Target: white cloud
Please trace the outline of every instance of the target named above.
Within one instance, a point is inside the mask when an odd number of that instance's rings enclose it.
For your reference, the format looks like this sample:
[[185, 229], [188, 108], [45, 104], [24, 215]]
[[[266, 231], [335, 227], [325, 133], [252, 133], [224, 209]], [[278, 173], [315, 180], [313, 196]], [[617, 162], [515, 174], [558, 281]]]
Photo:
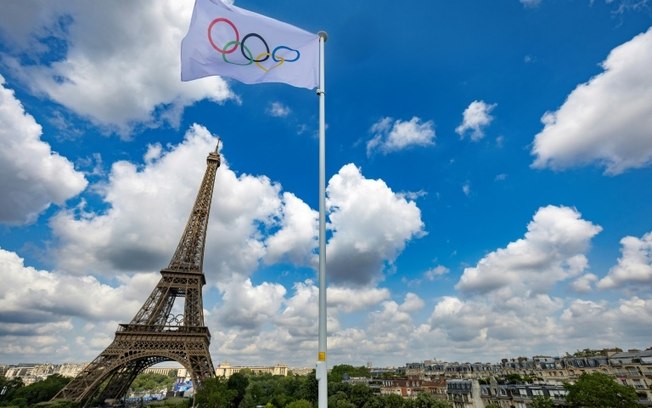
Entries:
[[219, 284], [218, 286], [222, 293], [223, 303], [214, 313], [217, 317], [218, 327], [228, 329], [234, 327], [247, 331], [260, 331], [262, 325], [274, 319], [277, 315], [286, 294], [285, 288], [279, 284], [267, 282], [254, 286], [250, 279], [238, 279], [230, 282]]
[[588, 273], [581, 276], [571, 283], [570, 287], [573, 290], [580, 293], [588, 293], [593, 289], [593, 285], [598, 281], [598, 277], [592, 273]]
[[[119, 272], [152, 271], [165, 267], [173, 254], [190, 212], [205, 169], [205, 156], [214, 149], [217, 140], [204, 128], [195, 124], [187, 133], [182, 143], [163, 153], [156, 159], [152, 148], [144, 155], [150, 159], [143, 168], [124, 161], [114, 163], [107, 183], [99, 190], [109, 209], [101, 213], [89, 212], [82, 207], [59, 213], [50, 222], [58, 243], [53, 249], [53, 255], [60, 268], [76, 274], [104, 274], [109, 276]], [[280, 186], [273, 184], [265, 177], [256, 177], [244, 174], [236, 177], [224, 159], [217, 172], [207, 239], [204, 269], [210, 281], [227, 280], [233, 274], [247, 276], [256, 269], [260, 258], [265, 255], [265, 247], [258, 227], [271, 224], [280, 213], [281, 201], [279, 195]]]
[[437, 265], [437, 266], [426, 271], [424, 275], [429, 281], [433, 281], [442, 276], [449, 273], [450, 272], [449, 268], [446, 267], [442, 265]]
[[331, 286], [327, 288], [327, 299], [329, 307], [333, 307], [340, 311], [349, 312], [363, 310], [374, 306], [390, 297], [390, 291], [385, 288], [350, 288]]
[[382, 118], [371, 127], [370, 131], [373, 135], [372, 139], [367, 142], [367, 155], [371, 155], [374, 151], [379, 151], [384, 154], [401, 150], [413, 146], [425, 146], [434, 145], [435, 133], [433, 121], [422, 122], [421, 119], [415, 116], [408, 121], [396, 120], [389, 117]]
[[622, 255], [618, 260], [618, 264], [609, 270], [608, 275], [599, 281], [597, 286], [602, 289], [630, 286], [636, 289], [645, 289], [652, 281], [652, 232], [646, 234], [641, 238], [630, 236], [624, 237], [620, 242], [622, 247], [621, 250]]
[[359, 169], [352, 164], [346, 164], [330, 180], [327, 189], [327, 205], [330, 210], [330, 224], [333, 234], [327, 246], [329, 277], [336, 283], [346, 282], [350, 284], [361, 285], [367, 284], [380, 278], [385, 263], [392, 263], [410, 240], [423, 234], [424, 225], [421, 219], [421, 212], [414, 201], [409, 201], [399, 194], [395, 193], [381, 180], [373, 180], [364, 178]]
[[493, 116], [490, 114], [497, 105], [495, 104], [488, 104], [483, 101], [479, 101], [475, 100], [467, 107], [463, 113], [463, 121], [455, 130], [462, 138], [468, 130], [472, 131], [470, 140], [477, 141], [484, 137], [484, 130], [493, 120]]
[[279, 102], [273, 102], [268, 106], [267, 111], [271, 116], [283, 118], [287, 117], [291, 112], [291, 109], [287, 106]]
[[2, 194], [0, 200], [0, 222], [15, 224], [31, 222], [53, 203], [60, 205], [70, 198], [80, 193], [86, 187], [87, 182], [82, 173], [76, 171], [70, 161], [51, 150], [50, 145], [41, 140], [42, 128], [24, 109], [12, 90], [6, 88], [4, 79], [0, 74], [0, 141], [2, 145], [0, 152], [0, 190]]
[[50, 64], [34, 65], [21, 65], [18, 58], [6, 58], [5, 62], [16, 77], [20, 78], [35, 91], [44, 94], [67, 108], [97, 124], [127, 135], [131, 127], [137, 123], [149, 124], [162, 121], [177, 125], [184, 107], [202, 99], [220, 102], [233, 96], [223, 80], [215, 77], [184, 83], [179, 80], [179, 45], [187, 29], [193, 4], [170, 1], [134, 3], [107, 3], [98, 8], [95, 3], [66, 1], [43, 4], [35, 1], [25, 1], [3, 8], [3, 16], [0, 20], [0, 29], [17, 56], [26, 53], [41, 55], [64, 50], [60, 59]]
[[590, 241], [602, 228], [580, 218], [581, 214], [575, 208], [548, 206], [539, 209], [529, 224], [524, 238], [510, 243], [506, 247], [491, 252], [478, 262], [476, 266], [466, 268], [456, 288], [464, 292], [474, 292], [479, 293], [496, 292], [506, 299], [519, 293], [530, 293], [535, 294], [547, 292], [558, 282], [582, 273], [588, 267], [585, 253], [589, 247]]
[[[69, 276], [58, 272], [49, 272], [24, 265], [24, 261], [15, 253], [0, 249], [0, 279], [4, 282], [0, 301], [0, 357], [5, 361], [12, 359], [16, 353], [23, 358], [32, 356], [50, 361], [53, 354], [58, 353], [60, 358], [79, 359], [79, 355], [66, 349], [77, 331], [75, 322], [100, 322], [115, 319], [128, 322], [141, 305], [143, 300], [143, 293], [148, 293], [154, 286], [159, 277], [154, 274], [141, 274], [128, 278], [119, 276], [117, 288], [103, 283], [92, 277]], [[111, 324], [111, 331], [115, 331], [115, 324]]]
[[591, 333], [597, 338], [595, 342], [601, 345], [610, 343], [614, 344], [621, 339], [627, 339], [631, 342], [649, 341], [649, 328], [652, 323], [652, 299], [643, 299], [636, 296], [628, 299], [620, 299], [614, 307], [604, 302], [600, 302], [585, 300], [574, 300], [569, 307], [565, 309], [561, 316], [560, 321], [566, 329], [564, 336], [573, 339], [586, 340], [586, 333]]
[[274, 263], [286, 259], [297, 265], [310, 265], [313, 257], [313, 249], [317, 246], [318, 232], [318, 212], [312, 209], [304, 202], [291, 193], [285, 192], [283, 196], [282, 219], [280, 220], [281, 228], [267, 239], [267, 252], [264, 260], [269, 263]]
[[543, 117], [544, 129], [535, 136], [532, 152], [536, 157], [532, 167], [560, 170], [575, 166], [593, 163], [603, 165], [607, 174], [618, 174], [628, 169], [648, 166], [652, 160], [652, 80], [648, 70], [652, 63], [652, 27], [648, 31], [613, 49], [603, 64], [604, 72], [575, 88], [556, 112], [548, 112]]
[[435, 336], [443, 353], [448, 354], [446, 347], [454, 347], [456, 357], [468, 355], [475, 359], [482, 354], [494, 360], [499, 356], [545, 354], [558, 355], [564, 351], [584, 347], [596, 348], [622, 344], [623, 340], [640, 347], [647, 343], [650, 333], [649, 325], [652, 320], [652, 300], [636, 297], [610, 302], [557, 297], [552, 294], [554, 287], [564, 283], [577, 292], [588, 292], [599, 278], [589, 272], [577, 277], [588, 268], [585, 254], [591, 240], [602, 228], [582, 219], [576, 210], [565, 207], [548, 206], [539, 209], [528, 226], [525, 237], [511, 243], [505, 248], [494, 250], [480, 260], [475, 267], [466, 268], [456, 288], [461, 291], [461, 296], [445, 296], [438, 300], [434, 307], [428, 323], [430, 336]]
[[425, 305], [425, 302], [418, 295], [414, 293], [408, 292], [405, 297], [404, 303], [400, 305], [398, 309], [403, 312], [408, 313], [412, 313], [422, 309]]
[[464, 195], [468, 197], [471, 193], [471, 186], [469, 181], [468, 181], [464, 183], [462, 187], [462, 192], [463, 190]]

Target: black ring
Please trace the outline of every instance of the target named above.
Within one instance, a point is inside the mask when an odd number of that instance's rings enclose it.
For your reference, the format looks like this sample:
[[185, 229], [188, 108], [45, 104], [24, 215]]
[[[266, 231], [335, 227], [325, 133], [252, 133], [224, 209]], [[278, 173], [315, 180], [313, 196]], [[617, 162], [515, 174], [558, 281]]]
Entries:
[[[270, 54], [270, 50], [268, 45], [264, 39], [263, 38], [263, 37], [258, 34], [254, 33], [249, 33], [244, 37], [240, 43], [241, 47], [241, 52], [245, 59], [255, 62], [259, 62], [257, 63], [263, 62], [269, 59]], [[246, 40], [250, 37], [256, 37], [260, 39], [264, 45], [266, 49], [266, 56], [263, 58], [258, 60], [254, 59], [252, 60], [246, 55], [245, 54], [244, 49]], [[252, 55], [253, 57], [253, 52]]]

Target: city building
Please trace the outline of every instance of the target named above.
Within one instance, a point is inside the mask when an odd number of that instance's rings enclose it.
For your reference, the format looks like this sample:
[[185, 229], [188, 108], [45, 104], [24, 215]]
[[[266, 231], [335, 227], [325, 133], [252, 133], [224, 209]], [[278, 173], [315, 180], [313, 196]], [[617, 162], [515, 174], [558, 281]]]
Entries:
[[246, 369], [256, 374], [269, 374], [281, 376], [288, 376], [288, 366], [284, 364], [277, 364], [273, 366], [232, 366], [227, 362], [223, 363], [219, 364], [215, 370], [216, 375], [219, 377], [229, 378], [232, 375]]

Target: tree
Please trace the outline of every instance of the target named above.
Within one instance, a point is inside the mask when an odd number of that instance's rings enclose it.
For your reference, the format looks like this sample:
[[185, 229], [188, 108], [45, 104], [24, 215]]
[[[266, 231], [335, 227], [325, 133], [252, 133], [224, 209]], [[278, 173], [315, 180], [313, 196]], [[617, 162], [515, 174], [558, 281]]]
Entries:
[[43, 402], [36, 404], [35, 407], [42, 408], [79, 408], [80, 406], [81, 405], [77, 402], [68, 400], [56, 400], [58, 401], [53, 401]]
[[415, 399], [406, 401], [406, 406], [410, 408], [451, 408], [451, 405], [447, 401], [436, 399], [430, 395], [425, 393], [419, 393]]
[[328, 408], [348, 408], [350, 407], [355, 408], [355, 405], [348, 400], [348, 396], [344, 391], [339, 391], [332, 395], [328, 397]]
[[133, 391], [144, 391], [159, 390], [163, 388], [170, 389], [173, 385], [176, 379], [176, 375], [173, 377], [166, 375], [155, 373], [141, 373], [135, 378], [130, 387]]
[[316, 403], [318, 399], [318, 381], [316, 378], [316, 374], [314, 369], [312, 373], [304, 377], [305, 380], [302, 382], [299, 388], [297, 398], [304, 399], [309, 401], [312, 403]]
[[0, 376], [0, 401], [11, 401], [16, 391], [24, 386], [24, 384], [21, 378], [16, 378], [8, 379], [4, 376]]
[[553, 408], [554, 406], [553, 400], [551, 398], [543, 396], [535, 396], [533, 399], [532, 404], [532, 408]]
[[19, 405], [24, 400], [28, 406], [33, 406], [40, 402], [48, 401], [54, 397], [61, 389], [71, 381], [71, 378], [65, 377], [58, 374], [54, 374], [41, 381], [36, 382], [25, 387], [18, 389], [14, 394], [12, 404]]
[[620, 408], [639, 407], [637, 394], [633, 388], [619, 384], [611, 377], [602, 373], [597, 372], [589, 374], [583, 373], [575, 384], [566, 384], [564, 385], [568, 392], [566, 400], [570, 408]]
[[312, 408], [312, 404], [309, 401], [302, 399], [301, 400], [297, 400], [292, 402], [285, 407], [287, 408]]
[[354, 367], [350, 365], [343, 364], [343, 365], [334, 365], [329, 374], [329, 382], [341, 382], [344, 376], [346, 375], [350, 377], [365, 377], [370, 378], [371, 374], [368, 368], [362, 366], [358, 367]]
[[372, 396], [372, 390], [368, 386], [361, 384], [354, 384], [351, 388], [349, 395], [350, 401], [357, 407], [362, 407], [367, 400]]
[[404, 398], [399, 395], [393, 394], [389, 394], [385, 399], [385, 406], [388, 407], [397, 408], [401, 408], [405, 406], [405, 402]]
[[232, 403], [233, 408], [237, 408], [242, 400], [244, 399], [245, 394], [249, 381], [247, 377], [240, 373], [235, 373], [230, 376], [227, 382], [227, 387], [231, 390], [237, 391]]
[[205, 380], [195, 396], [195, 402], [198, 407], [205, 408], [229, 408], [233, 400], [237, 395], [237, 391], [229, 389], [225, 380], [221, 378], [211, 378]]

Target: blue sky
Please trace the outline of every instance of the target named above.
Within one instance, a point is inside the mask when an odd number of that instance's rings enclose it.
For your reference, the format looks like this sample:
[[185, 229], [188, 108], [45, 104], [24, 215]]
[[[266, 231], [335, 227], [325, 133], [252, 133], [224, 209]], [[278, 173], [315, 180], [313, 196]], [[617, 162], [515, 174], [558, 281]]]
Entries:
[[[646, 348], [652, 346], [652, 188], [652, 4], [647, 0], [526, 0], [364, 3], [239, 0], [236, 5], [314, 31], [327, 30], [326, 76], [329, 314], [329, 363], [393, 365], [434, 358], [452, 361], [497, 361], [503, 357], [571, 352], [588, 347]], [[8, 1], [0, 18], [0, 190], [0, 363], [90, 361], [110, 343], [119, 322], [129, 322], [155, 285], [175, 249], [205, 168], [205, 158], [220, 136], [224, 162], [218, 171], [206, 249], [205, 320], [212, 333], [211, 351], [215, 363], [313, 365], [317, 353], [316, 220], [317, 201], [318, 101], [314, 92], [281, 84], [245, 85], [219, 76], [183, 83], [179, 79], [179, 46], [189, 24], [193, 1], [162, 1], [142, 3]]]

